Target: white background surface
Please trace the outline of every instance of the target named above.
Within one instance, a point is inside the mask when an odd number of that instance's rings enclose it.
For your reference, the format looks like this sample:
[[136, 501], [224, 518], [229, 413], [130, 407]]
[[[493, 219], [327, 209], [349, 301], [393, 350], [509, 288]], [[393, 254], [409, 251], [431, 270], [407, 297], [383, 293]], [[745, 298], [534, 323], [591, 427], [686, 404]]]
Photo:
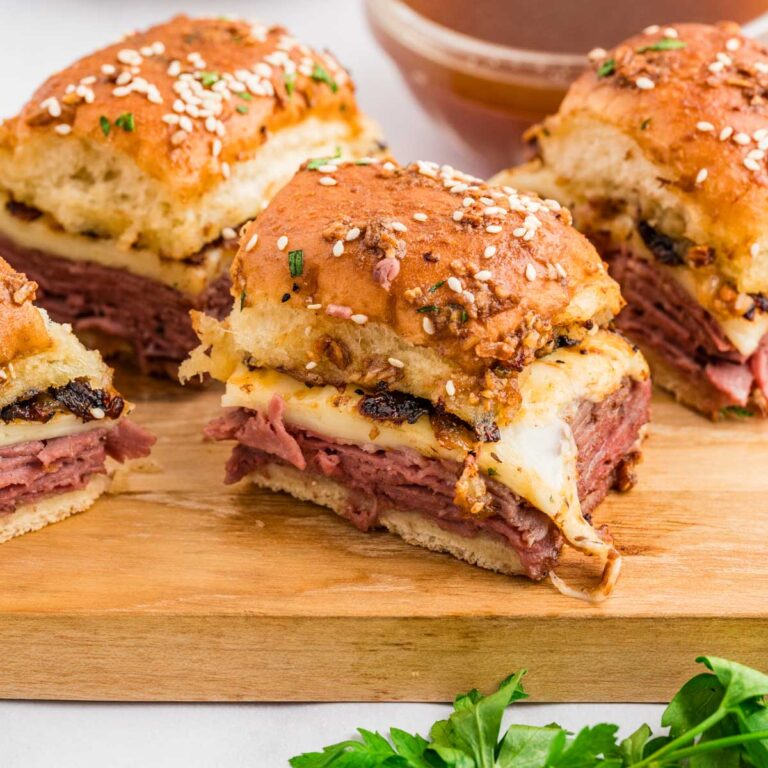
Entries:
[[[206, 704], [188, 705], [0, 702], [0, 767], [5, 768], [81, 768], [162, 767], [283, 768], [289, 756], [350, 737], [357, 726], [385, 730], [392, 725], [426, 734], [430, 724], [448, 711], [440, 705], [364, 704], [305, 705]], [[362, 106], [381, 123], [393, 150], [401, 160], [432, 159], [472, 171], [462, 160], [461, 148], [434, 127], [422, 113], [366, 29], [358, 0], [262, 0], [218, 2], [214, 0], [128, 0], [0, 0], [0, 115], [12, 115], [46, 76], [86, 52], [118, 38], [126, 30], [160, 21], [178, 11], [194, 13], [233, 13], [287, 25], [302, 41], [331, 48], [354, 73]], [[644, 721], [657, 724], [662, 710], [657, 706], [623, 705], [526, 705], [515, 713], [516, 721], [542, 725], [556, 720], [571, 729], [602, 720], [619, 723], [626, 734]], [[500, 678], [511, 670], [499, 670]]]

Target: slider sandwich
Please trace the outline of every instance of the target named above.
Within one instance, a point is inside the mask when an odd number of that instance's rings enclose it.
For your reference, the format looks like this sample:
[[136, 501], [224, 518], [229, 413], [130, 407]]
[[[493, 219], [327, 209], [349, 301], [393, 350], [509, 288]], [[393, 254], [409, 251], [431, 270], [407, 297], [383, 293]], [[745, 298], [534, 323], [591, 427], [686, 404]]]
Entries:
[[649, 380], [643, 357], [608, 326], [623, 301], [590, 242], [569, 226], [569, 214], [555, 202], [492, 187], [448, 167], [424, 162], [401, 168], [390, 162], [368, 165], [343, 164], [332, 170], [305, 166], [246, 231], [232, 269], [234, 307], [225, 322], [199, 314], [194, 319], [202, 344], [181, 367], [182, 379], [208, 373], [226, 382], [225, 413], [206, 428], [208, 437], [236, 443], [226, 468], [227, 483], [246, 478], [259, 485], [327, 506], [362, 530], [383, 526], [413, 544], [448, 553], [481, 567], [540, 580], [548, 576], [565, 592], [582, 596], [553, 573], [563, 542], [600, 560], [604, 568], [602, 583], [586, 596], [597, 601], [612, 591], [621, 561], [608, 533], [591, 525], [589, 516], [611, 487], [630, 487], [641, 434], [649, 415]]
[[0, 542], [59, 521], [91, 506], [107, 487], [107, 458], [119, 461], [147, 456], [155, 438], [126, 418], [130, 408], [113, 387], [111, 372], [97, 352], [86, 350], [68, 327], [50, 321], [46, 313], [32, 304], [37, 286], [0, 259]]
[[357, 108], [351, 78], [330, 54], [313, 51], [280, 28], [221, 18], [193, 19], [181, 16], [87, 56], [45, 81], [17, 116], [0, 125], [0, 255], [39, 284], [40, 302], [57, 321], [70, 323], [83, 339], [110, 353], [129, 353], [144, 372], [176, 374], [178, 365], [197, 342], [188, 317], [192, 307], [223, 318], [230, 308], [228, 269], [236, 248], [238, 228], [257, 214], [307, 157], [361, 157], [380, 150], [375, 131]]
[[651, 366], [655, 381], [685, 403], [709, 415], [768, 415], [768, 71], [768, 48], [743, 36], [735, 25], [680, 24], [669, 28], [651, 27], [611, 51], [592, 50], [590, 67], [570, 89], [558, 112], [529, 133], [537, 156], [529, 164], [499, 175], [498, 181], [553, 197], [572, 209], [575, 225], [592, 239], [621, 287], [628, 306], [618, 317], [617, 326], [642, 348]]

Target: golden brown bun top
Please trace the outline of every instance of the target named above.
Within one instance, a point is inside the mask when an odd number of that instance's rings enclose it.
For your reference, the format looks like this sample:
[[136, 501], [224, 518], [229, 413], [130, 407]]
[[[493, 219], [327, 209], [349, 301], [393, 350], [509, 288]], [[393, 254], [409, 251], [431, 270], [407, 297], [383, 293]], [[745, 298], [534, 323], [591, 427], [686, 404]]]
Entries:
[[517, 194], [512, 188], [492, 188], [478, 179], [432, 163], [417, 163], [401, 168], [392, 163], [336, 165], [313, 161], [302, 168], [259, 218], [245, 230], [232, 272], [236, 305], [253, 306], [266, 301], [289, 309], [306, 308], [308, 325], [321, 315], [344, 323], [383, 323], [407, 342], [436, 349], [469, 372], [485, 369], [498, 363], [516, 371], [554, 344], [559, 335], [582, 335], [590, 326], [606, 323], [622, 307], [618, 286], [607, 274], [595, 248], [570, 225], [570, 215], [555, 202]]
[[768, 48], [742, 35], [737, 24], [723, 22], [719, 25], [679, 24], [661, 28], [650, 28], [609, 51], [592, 51], [590, 67], [570, 89], [557, 115], [545, 122], [544, 130], [583, 112], [614, 125], [633, 138], [652, 161], [667, 171], [663, 177], [686, 193], [715, 221], [727, 211], [733, 225], [744, 225], [754, 231], [754, 219], [768, 225]]
[[229, 166], [261, 146], [269, 132], [298, 122], [309, 109], [321, 118], [341, 115], [351, 119], [357, 111], [352, 81], [331, 55], [314, 51], [294, 40], [282, 27], [266, 27], [239, 20], [219, 18], [194, 19], [181, 15], [166, 23], [129, 35], [120, 42], [86, 56], [44, 82], [17, 116], [0, 126], [0, 143], [12, 147], [40, 131], [60, 133], [62, 141], [80, 137], [106, 144], [131, 157], [145, 173], [193, 195], [229, 174]]
[[[28, 280], [25, 275], [16, 272], [0, 257], [0, 367], [18, 358], [33, 354], [47, 348], [51, 342], [42, 317], [33, 304], [37, 284]], [[0, 386], [4, 379], [0, 375]]]

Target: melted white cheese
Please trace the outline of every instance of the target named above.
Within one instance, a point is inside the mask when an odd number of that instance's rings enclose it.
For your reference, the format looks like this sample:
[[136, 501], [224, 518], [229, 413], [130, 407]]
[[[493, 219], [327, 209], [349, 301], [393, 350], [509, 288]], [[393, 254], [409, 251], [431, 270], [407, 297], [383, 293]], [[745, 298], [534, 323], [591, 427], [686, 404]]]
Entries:
[[[481, 445], [477, 453], [479, 466], [551, 518], [563, 532], [567, 540], [582, 551], [608, 559], [612, 550], [582, 516], [577, 491], [577, 449], [569, 421], [582, 400], [599, 402], [616, 390], [624, 378], [645, 379], [648, 375], [645, 361], [622, 337], [607, 331], [600, 331], [577, 347], [559, 350], [533, 363], [524, 370], [519, 379], [522, 404], [509, 424], [500, 428], [501, 441]], [[428, 417], [423, 416], [415, 423], [398, 425], [370, 420], [359, 413], [357, 406], [361, 397], [349, 386], [344, 394], [330, 386], [310, 388], [290, 377], [272, 370], [249, 370], [241, 364], [229, 378], [222, 405], [265, 411], [273, 395], [278, 395], [286, 402], [284, 416], [287, 422], [341, 441], [378, 448], [415, 451], [425, 456], [463, 462], [464, 451], [442, 447], [435, 437]]]
[[47, 423], [31, 422], [19, 420], [7, 423], [0, 422], [0, 447], [31, 441], [45, 440], [77, 434], [95, 429], [114, 426], [116, 422], [110, 419], [97, 419], [87, 422], [83, 422], [73, 414], [67, 413], [58, 413]]

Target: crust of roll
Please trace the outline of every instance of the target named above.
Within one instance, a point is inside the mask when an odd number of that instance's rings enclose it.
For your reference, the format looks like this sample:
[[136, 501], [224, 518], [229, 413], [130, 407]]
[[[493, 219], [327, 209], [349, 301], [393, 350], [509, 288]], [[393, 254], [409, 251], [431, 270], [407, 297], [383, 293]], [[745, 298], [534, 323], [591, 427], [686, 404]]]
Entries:
[[[255, 169], [274, 186], [287, 180], [269, 149], [274, 140], [285, 135], [280, 154], [290, 156], [292, 147], [301, 153], [288, 172], [288, 176], [303, 159], [338, 147], [356, 157], [377, 150], [378, 130], [357, 110], [351, 78], [330, 54], [314, 51], [294, 40], [283, 27], [265, 27], [238, 20], [179, 16], [166, 23], [133, 34], [82, 59], [46, 80], [17, 116], [0, 125], [0, 183], [20, 202], [46, 212], [68, 232], [95, 234], [116, 239], [124, 247], [150, 248], [168, 258], [182, 259], [200, 250], [226, 227], [236, 226], [257, 214], [261, 198], [268, 199], [275, 189], [254, 190]], [[201, 95], [236, 81], [216, 114], [199, 114]], [[187, 74], [202, 90], [192, 95], [199, 101], [184, 113], [183, 77]]]
[[106, 475], [97, 475], [92, 478], [84, 488], [48, 497], [35, 502], [21, 506], [11, 513], [0, 516], [0, 544], [18, 536], [32, 532], [86, 510], [92, 506], [108, 487], [109, 481]]
[[[486, 569], [510, 575], [523, 575], [524, 571], [516, 552], [497, 538], [482, 532], [471, 539], [442, 529], [437, 524], [417, 513], [392, 509], [387, 509], [380, 512], [378, 519], [381, 526], [414, 546], [419, 546], [438, 553], [447, 553], [458, 559]], [[252, 472], [247, 479], [259, 486], [274, 491], [282, 491], [302, 500], [308, 501], [329, 508], [343, 517], [348, 503], [348, 490], [342, 485], [328, 478], [311, 475], [291, 467], [268, 463]]]

